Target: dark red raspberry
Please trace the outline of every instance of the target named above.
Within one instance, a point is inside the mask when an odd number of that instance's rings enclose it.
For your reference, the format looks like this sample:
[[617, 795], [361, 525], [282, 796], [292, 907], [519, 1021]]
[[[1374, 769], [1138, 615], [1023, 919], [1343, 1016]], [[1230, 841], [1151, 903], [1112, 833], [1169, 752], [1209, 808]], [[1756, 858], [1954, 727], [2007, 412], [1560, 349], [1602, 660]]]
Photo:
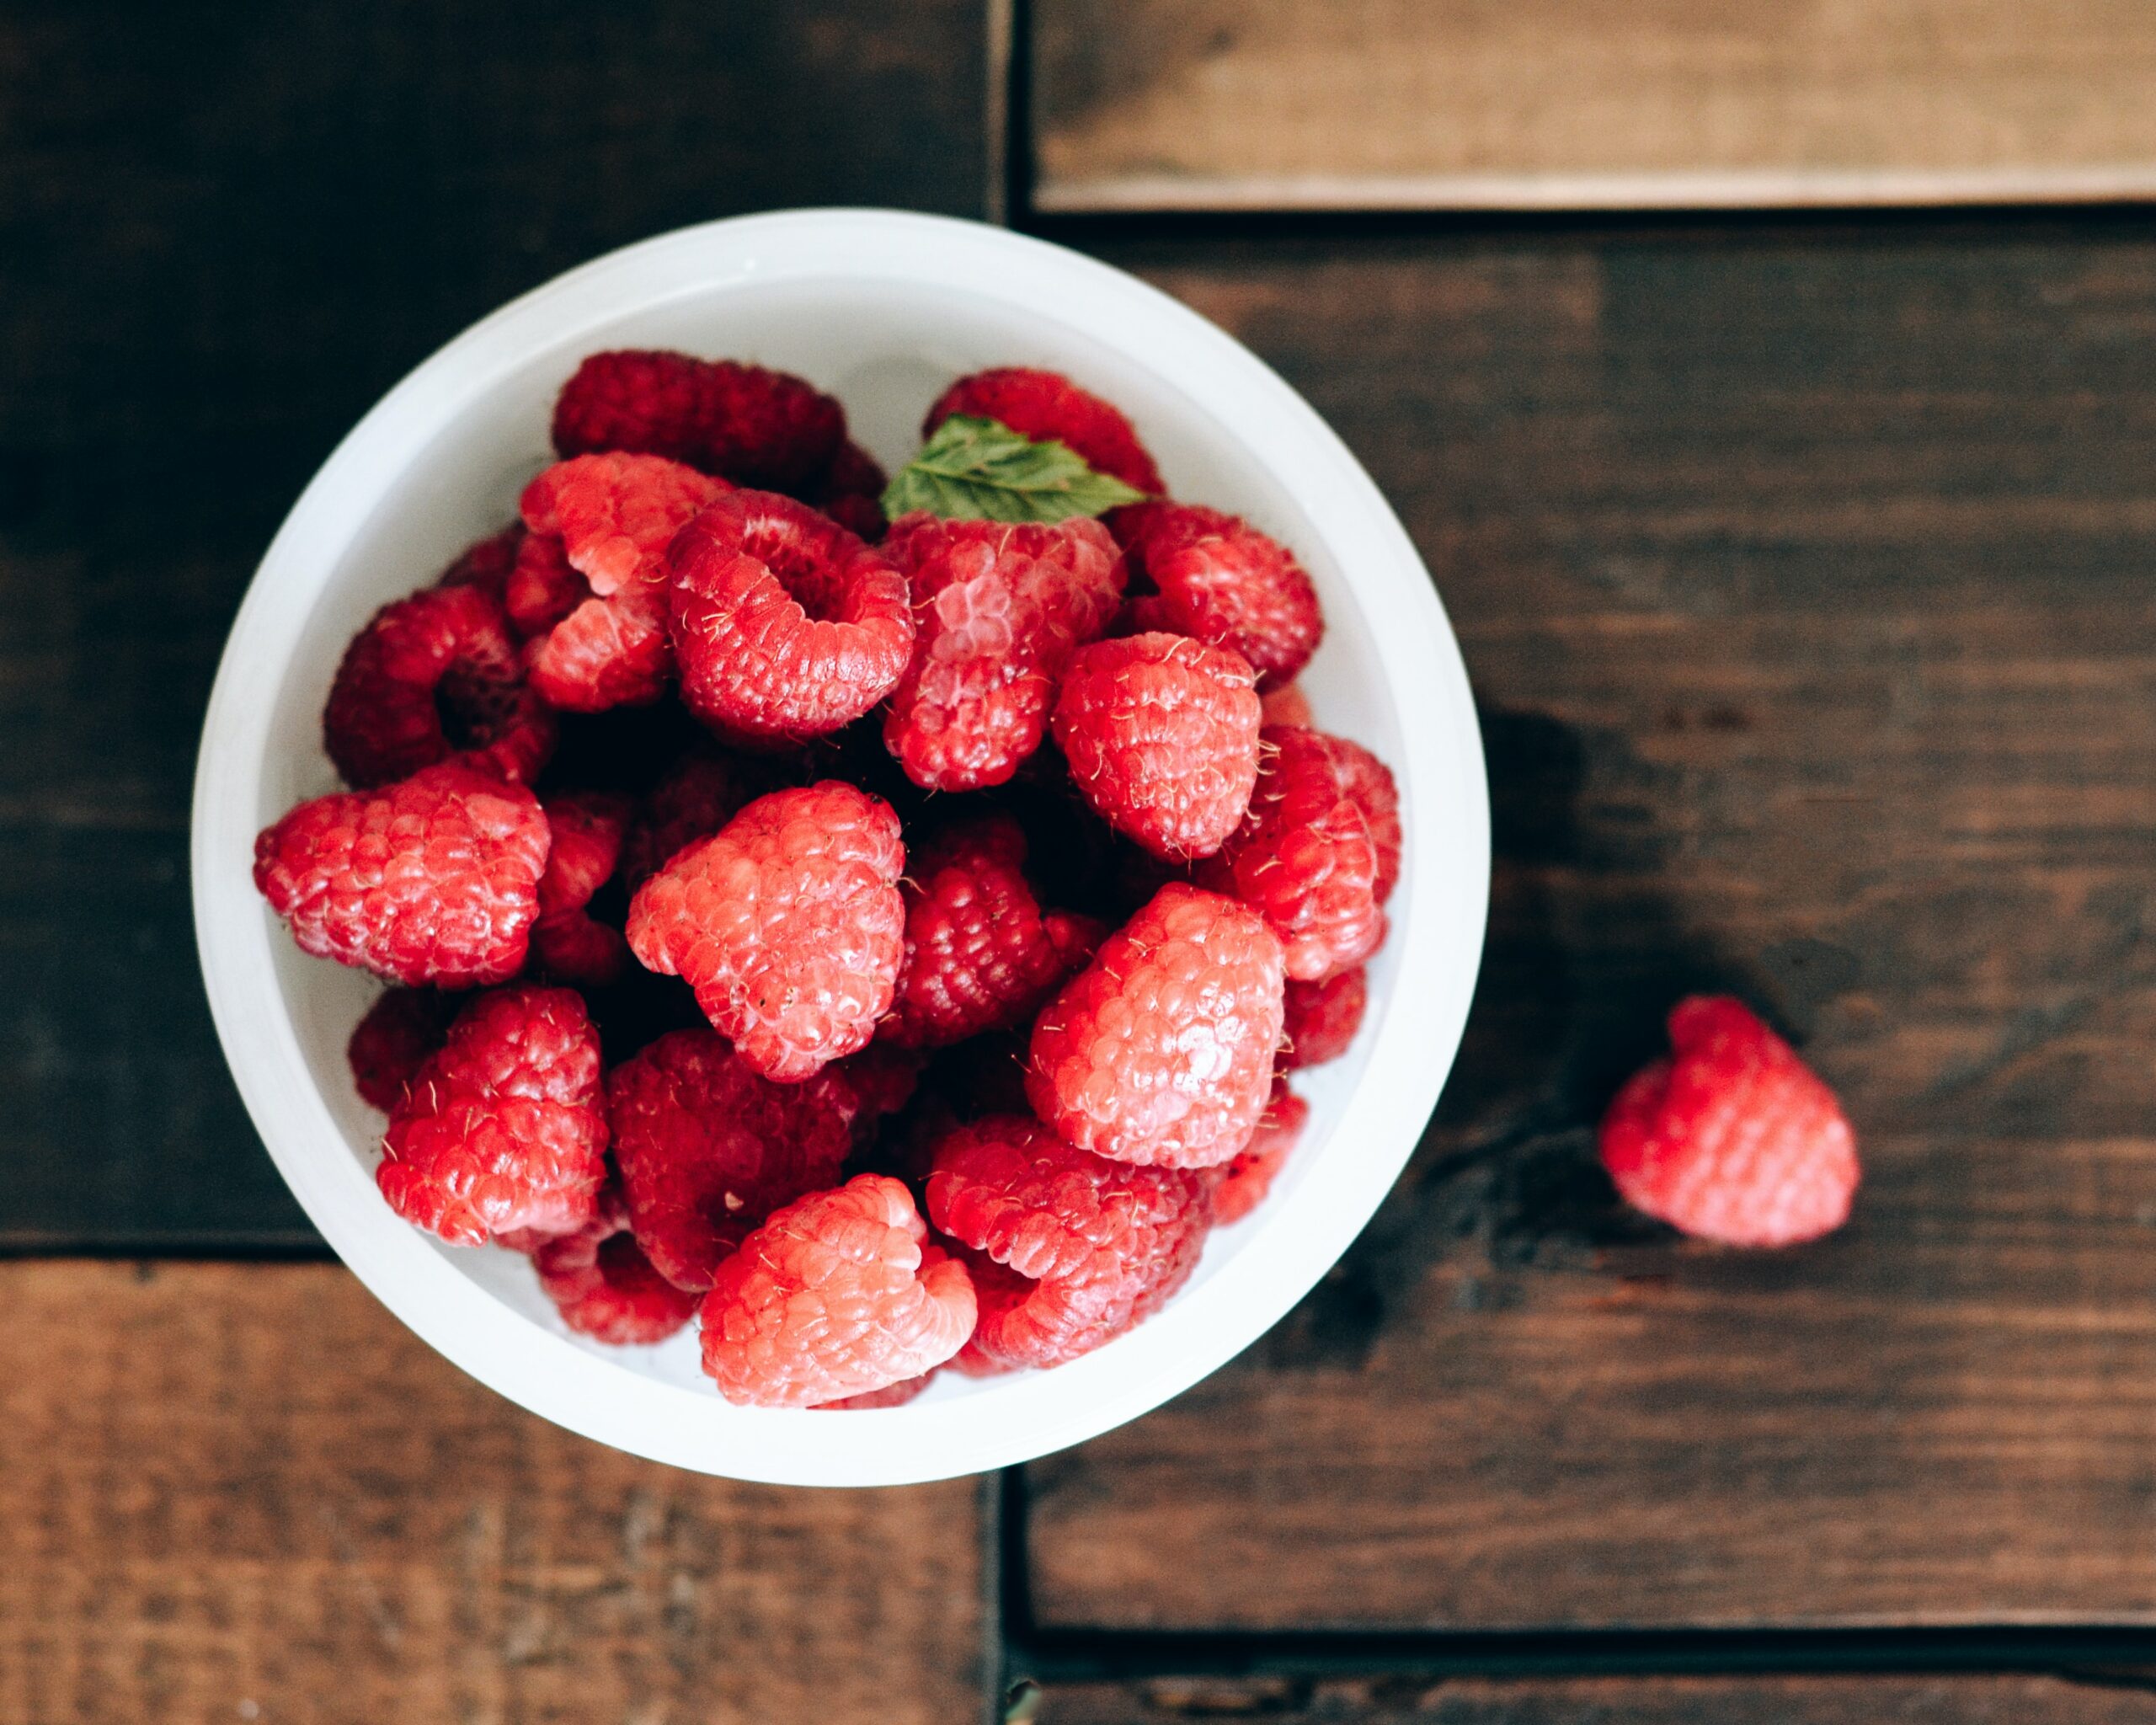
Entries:
[[1248, 665], [1235, 654], [1180, 635], [1150, 633], [1094, 644], [1074, 655], [1057, 699], [1051, 724], [1075, 782], [1091, 806], [1112, 825], [1159, 856], [1173, 861], [1209, 856], [1235, 832], [1249, 804], [1258, 775], [1262, 711]]
[[1104, 527], [1084, 517], [1052, 525], [946, 520], [916, 512], [895, 523], [883, 548], [906, 574], [917, 630], [911, 661], [883, 725], [886, 745], [915, 782], [930, 790], [969, 790], [1005, 782], [1040, 745], [1055, 686], [1076, 648], [1097, 638], [1115, 612], [1123, 585], [1123, 564]]
[[917, 853], [903, 888], [907, 908], [905, 954], [890, 1012], [878, 1027], [879, 1037], [911, 1048], [947, 1046], [985, 1031], [1013, 1028], [1027, 1022], [1058, 982], [1089, 959], [1097, 938], [1086, 920], [1043, 912], [1017, 860], [1024, 852], [1024, 835], [1008, 817], [995, 816], [964, 824], [942, 837], [933, 856]]
[[1377, 854], [1376, 895], [1380, 905], [1389, 900], [1399, 879], [1404, 848], [1396, 784], [1390, 770], [1369, 750], [1350, 739], [1328, 736], [1340, 783], [1364, 813]]
[[1267, 753], [1247, 814], [1236, 835], [1197, 872], [1200, 884], [1239, 899], [1261, 911], [1286, 947], [1288, 974], [1300, 981], [1318, 981], [1363, 964], [1382, 943], [1387, 926], [1378, 894], [1379, 858], [1369, 820], [1345, 782], [1336, 740], [1320, 733], [1291, 727], [1268, 727], [1262, 734]]
[[1037, 1114], [1072, 1144], [1116, 1160], [1182, 1167], [1209, 1167], [1226, 1161], [1243, 1148], [1267, 1101], [1282, 1023], [1283, 964], [1280, 943], [1254, 911], [1216, 895], [1176, 883], [1164, 888], [1042, 1012], [1033, 1030], [1027, 1092]]
[[914, 1094], [926, 1063], [926, 1057], [915, 1050], [902, 1049], [886, 1042], [874, 1042], [859, 1052], [832, 1065], [825, 1071], [844, 1080], [851, 1087], [858, 1103], [855, 1135], [857, 1147], [873, 1138], [884, 1119], [905, 1108]]
[[678, 351], [630, 350], [599, 352], [587, 356], [560, 391], [554, 410], [552, 436], [557, 451], [564, 457], [606, 451], [638, 451], [695, 465], [703, 451], [706, 409], [704, 380], [707, 361]]
[[894, 1407], [907, 1404], [923, 1392], [933, 1381], [937, 1372], [933, 1370], [882, 1389], [817, 1405], [817, 1411], [862, 1411]]
[[548, 634], [593, 597], [589, 583], [570, 563], [559, 534], [525, 534], [503, 590], [504, 608], [513, 631], [523, 641]]
[[757, 1074], [741, 1056], [707, 1028], [694, 1028], [664, 1035], [608, 1075], [607, 1094], [616, 1156], [632, 1224], [644, 1251], [667, 1279], [688, 1290], [707, 1288], [716, 1264], [776, 1208], [835, 1183], [854, 1141], [862, 1102], [851, 1081], [834, 1068], [800, 1084], [776, 1084]]
[[715, 835], [749, 802], [766, 789], [766, 777], [740, 758], [699, 750], [682, 758], [649, 793], [627, 833], [620, 864], [622, 879], [632, 893], [689, 844]]
[[1834, 1095], [1788, 1045], [1739, 1001], [1725, 996], [1694, 996], [1681, 1001], [1668, 1016], [1673, 1055], [1646, 1065], [1620, 1090], [1600, 1125], [1600, 1157], [1627, 1201], [1690, 1235], [1742, 1246], [1781, 1246], [1815, 1239], [1845, 1221], [1860, 1176], [1853, 1132]]
[[605, 1172], [608, 1130], [601, 1092], [600, 1044], [580, 998], [573, 990], [525, 985], [481, 993], [458, 1015], [442, 1049], [429, 1060], [389, 1119], [376, 1184], [397, 1213], [454, 1244], [478, 1244], [507, 1230], [571, 1232], [593, 1220]]
[[696, 1306], [696, 1295], [675, 1287], [656, 1271], [631, 1232], [627, 1212], [617, 1190], [609, 1188], [602, 1194], [598, 1216], [578, 1231], [536, 1242], [531, 1252], [541, 1285], [571, 1330], [612, 1345], [648, 1345], [664, 1340], [686, 1326]]
[[439, 577], [436, 585], [446, 587], [472, 585], [483, 587], [499, 601], [504, 596], [505, 585], [526, 536], [520, 521], [468, 547]]
[[664, 350], [619, 350], [591, 355], [582, 362], [558, 398], [553, 423], [554, 446], [563, 457], [597, 451], [636, 451], [664, 456], [744, 484], [787, 489], [803, 486], [830, 465], [845, 442], [845, 414], [839, 403], [798, 377], [732, 360], [707, 360]]
[[539, 915], [531, 933], [531, 949], [539, 965], [554, 980], [600, 987], [619, 980], [628, 971], [630, 957], [622, 931], [591, 917], [587, 906], [615, 872], [632, 805], [627, 797], [606, 793], [584, 793], [552, 797], [544, 805], [552, 833], [552, 845], [545, 872], [538, 884]]
[[709, 1020], [759, 1071], [782, 1081], [797, 1081], [865, 1045], [892, 999], [904, 946], [905, 907], [897, 884], [905, 864], [899, 820], [888, 804], [839, 781], [823, 781], [813, 786], [775, 793], [749, 804], [718, 835], [683, 851], [637, 891], [627, 921], [630, 946], [646, 968], [687, 980]]
[[828, 515], [873, 545], [883, 538], [889, 526], [880, 500], [889, 481], [883, 467], [859, 445], [849, 441], [842, 446], [807, 499]]
[[864, 1173], [839, 1189], [808, 1196], [777, 1212], [719, 1265], [702, 1308], [703, 1366], [728, 1401], [745, 1405], [812, 1407], [879, 1391], [929, 1372], [957, 1353], [974, 1329], [975, 1302], [964, 1265], [925, 1242], [927, 1231], [904, 1184], [885, 1176]]
[[1144, 578], [1157, 590], [1148, 602], [1145, 627], [1184, 633], [1236, 652], [1257, 672], [1261, 689], [1283, 686], [1293, 680], [1314, 654], [1324, 629], [1316, 592], [1310, 577], [1287, 548], [1235, 516], [1193, 505], [1158, 500], [1113, 510], [1106, 523], [1130, 559], [1134, 584]]
[[526, 782], [552, 754], [557, 735], [554, 717], [526, 685], [499, 601], [480, 585], [426, 589], [381, 609], [351, 642], [336, 675], [323, 718], [325, 748], [348, 783], [363, 790], [404, 778], [424, 767], [454, 760], [483, 772]]
[[257, 839], [254, 882], [303, 950], [409, 985], [460, 987], [503, 982], [523, 967], [551, 836], [539, 803], [528, 789], [454, 765], [443, 765], [375, 792], [333, 794], [299, 805]]
[[1030, 440], [1060, 441], [1092, 467], [1151, 495], [1166, 489], [1154, 462], [1126, 417], [1110, 403], [1081, 389], [1059, 373], [1038, 369], [1005, 367], [981, 371], [958, 380], [932, 405], [924, 423], [923, 435], [928, 437], [944, 419], [957, 415], [994, 419]]
[[1289, 1089], [1283, 1079], [1276, 1078], [1268, 1104], [1246, 1148], [1220, 1170], [1211, 1195], [1214, 1218], [1219, 1226], [1228, 1226], [1250, 1214], [1264, 1200], [1279, 1169], [1294, 1149], [1309, 1120], [1309, 1104]]
[[454, 999], [435, 990], [392, 986], [377, 997], [355, 1028], [348, 1044], [348, 1060], [359, 1096], [371, 1106], [387, 1113], [401, 1103], [412, 1081], [429, 1057], [442, 1045], [455, 1011]]
[[1307, 697], [1298, 683], [1290, 682], [1280, 687], [1261, 692], [1265, 725], [1291, 725], [1307, 728], [1314, 726], [1314, 716]]
[[1291, 980], [1286, 985], [1283, 1009], [1283, 1041], [1276, 1062], [1283, 1071], [1316, 1066], [1342, 1057], [1350, 1048], [1367, 1007], [1367, 976], [1364, 969], [1358, 967], [1315, 983]]

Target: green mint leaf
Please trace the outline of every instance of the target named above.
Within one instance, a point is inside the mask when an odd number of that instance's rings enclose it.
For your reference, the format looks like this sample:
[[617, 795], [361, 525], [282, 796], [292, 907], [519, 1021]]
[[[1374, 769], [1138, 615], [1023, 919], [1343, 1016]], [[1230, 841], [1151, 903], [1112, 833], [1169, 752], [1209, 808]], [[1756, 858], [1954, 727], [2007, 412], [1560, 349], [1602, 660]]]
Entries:
[[883, 510], [892, 520], [916, 509], [948, 518], [983, 519], [1003, 522], [1054, 522], [1142, 500], [1145, 494], [1091, 467], [1060, 441], [1030, 441], [997, 421], [960, 415], [943, 420], [920, 453], [892, 479], [882, 499]]

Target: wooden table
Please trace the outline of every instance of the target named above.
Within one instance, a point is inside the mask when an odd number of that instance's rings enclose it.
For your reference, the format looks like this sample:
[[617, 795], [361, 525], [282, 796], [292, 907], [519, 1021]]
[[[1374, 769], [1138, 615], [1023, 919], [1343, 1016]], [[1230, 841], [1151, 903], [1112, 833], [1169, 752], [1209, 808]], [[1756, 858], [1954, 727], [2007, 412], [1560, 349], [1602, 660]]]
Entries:
[[[0, 5], [0, 686], [13, 745], [0, 759], [0, 1717], [9, 1721], [983, 1719], [1010, 1693], [1056, 1725], [1250, 1715], [1284, 1722], [2010, 1722], [2088, 1725], [2156, 1715], [2156, 230], [2144, 213], [1802, 218], [1026, 217], [1168, 288], [1281, 366], [1370, 465], [1430, 561], [1481, 699], [1497, 819], [1492, 942], [1466, 1049], [1417, 1161], [1362, 1243], [1294, 1316], [1229, 1370], [1143, 1422], [1002, 1479], [849, 1495], [730, 1486], [630, 1461], [523, 1416], [425, 1351], [322, 1252], [237, 1106], [200, 1002], [187, 915], [184, 827], [195, 730], [223, 632], [262, 544], [309, 471], [382, 388], [475, 315], [574, 261], [677, 222], [760, 206], [844, 200], [988, 215], [1005, 194], [1001, 40], [975, 6], [442, 6], [367, 12], [311, 2], [168, 21], [81, 6]], [[1736, 987], [1782, 1021], [1847, 1098], [1867, 1151], [1856, 1221], [1820, 1247], [1758, 1257], [1694, 1249], [1622, 1212], [1591, 1165], [1589, 1123], [1678, 992]]]

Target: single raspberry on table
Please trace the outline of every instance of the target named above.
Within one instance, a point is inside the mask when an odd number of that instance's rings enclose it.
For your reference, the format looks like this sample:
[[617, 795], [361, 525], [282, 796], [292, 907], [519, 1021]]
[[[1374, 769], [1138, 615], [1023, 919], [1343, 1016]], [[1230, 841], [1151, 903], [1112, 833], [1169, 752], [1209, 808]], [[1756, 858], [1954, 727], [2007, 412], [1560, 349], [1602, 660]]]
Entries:
[[678, 1288], [658, 1273], [632, 1235], [627, 1212], [618, 1190], [609, 1186], [602, 1193], [595, 1220], [574, 1232], [535, 1242], [530, 1251], [541, 1286], [571, 1330], [613, 1345], [647, 1345], [663, 1341], [685, 1327], [695, 1312], [696, 1295]]
[[806, 500], [869, 543], [880, 542], [889, 526], [880, 502], [889, 478], [882, 467], [861, 446], [849, 441], [842, 446], [823, 475], [810, 489]]
[[1310, 660], [1321, 638], [1324, 625], [1315, 590], [1308, 574], [1287, 548], [1235, 516], [1208, 508], [1161, 500], [1124, 506], [1107, 516], [1107, 525], [1130, 560], [1134, 586], [1148, 581], [1154, 590], [1145, 598], [1145, 627], [1180, 633], [1236, 652], [1256, 670], [1262, 691], [1288, 685]]
[[1173, 883], [1161, 889], [1041, 1012], [1032, 1033], [1027, 1090], [1036, 1114], [1072, 1144], [1118, 1161], [1200, 1168], [1225, 1162], [1244, 1147], [1266, 1103], [1282, 1025], [1283, 972], [1280, 943], [1255, 911], [1215, 894]]
[[538, 884], [539, 914], [531, 932], [531, 948], [537, 963], [551, 978], [582, 985], [600, 986], [619, 980], [629, 969], [629, 954], [622, 930], [594, 919], [588, 910], [592, 899], [615, 873], [632, 808], [630, 798], [615, 793], [596, 792], [564, 794], [548, 798], [543, 804], [553, 839], [545, 870]]
[[1283, 1078], [1276, 1077], [1267, 1105], [1246, 1147], [1220, 1169], [1211, 1194], [1214, 1219], [1222, 1226], [1238, 1221], [1255, 1210], [1265, 1199], [1279, 1169], [1297, 1145], [1308, 1122], [1310, 1106], [1288, 1087]]
[[1283, 1071], [1315, 1066], [1338, 1059], [1350, 1049], [1367, 1006], [1367, 973], [1359, 966], [1314, 983], [1289, 979], [1284, 994], [1283, 1042], [1277, 1063]]
[[472, 585], [481, 586], [498, 600], [503, 599], [507, 581], [526, 536], [520, 520], [471, 545], [444, 570], [435, 584], [442, 587]]
[[718, 834], [679, 853], [636, 892], [627, 928], [631, 948], [645, 967], [688, 980], [707, 1017], [756, 1070], [782, 1081], [798, 1081], [865, 1045], [891, 1002], [904, 948], [905, 905], [897, 884], [905, 863], [898, 819], [888, 805], [840, 781], [825, 782], [771, 793], [747, 804]]
[[527, 788], [446, 763], [374, 792], [334, 793], [301, 804], [262, 833], [255, 843], [254, 883], [303, 950], [414, 986], [432, 984], [454, 988], [503, 982], [523, 968], [538, 906], [537, 887], [550, 847], [550, 831], [538, 801]]
[[668, 558], [672, 579], [669, 630], [680, 667], [683, 700], [706, 723], [750, 736], [796, 740], [830, 734], [867, 713], [897, 686], [911, 655], [915, 631], [905, 578], [883, 553], [806, 505], [771, 493], [739, 490], [705, 510], [675, 540]]
[[558, 397], [552, 430], [556, 448], [563, 457], [606, 451], [639, 451], [663, 456], [743, 484], [787, 489], [806, 485], [829, 466], [845, 444], [846, 422], [841, 404], [798, 377], [742, 362], [705, 360], [673, 351], [625, 350], [594, 354], [584, 360]]
[[377, 997], [356, 1025], [348, 1043], [347, 1057], [358, 1094], [370, 1105], [387, 1114], [402, 1101], [412, 1081], [430, 1055], [442, 1045], [456, 1007], [454, 998], [433, 989], [392, 986]]
[[747, 804], [768, 788], [767, 777], [751, 762], [701, 748], [685, 756], [654, 786], [638, 810], [625, 839], [620, 864], [622, 877], [632, 893], [688, 845], [716, 834]]
[[1178, 634], [1150, 633], [1092, 644], [1071, 659], [1053, 712], [1053, 731], [1080, 792], [1107, 822], [1155, 854], [1175, 862], [1211, 854], [1237, 830], [1258, 781], [1262, 711], [1248, 665], [1235, 654]]
[[509, 1230], [571, 1232], [594, 1220], [605, 1175], [608, 1130], [601, 1091], [600, 1040], [575, 991], [525, 985], [481, 993], [458, 1015], [442, 1048], [427, 1061], [389, 1119], [376, 1182], [398, 1215], [456, 1244], [478, 1244]]
[[1336, 738], [1295, 727], [1267, 727], [1262, 735], [1266, 754], [1246, 816], [1234, 836], [1197, 871], [1200, 884], [1247, 903], [1262, 913], [1284, 944], [1289, 976], [1302, 981], [1318, 981], [1363, 964], [1380, 945], [1387, 927], [1379, 894], [1380, 861], [1368, 817], [1348, 787]]
[[644, 1252], [667, 1280], [691, 1291], [707, 1288], [718, 1263], [777, 1207], [835, 1183], [853, 1143], [862, 1103], [855, 1086], [835, 1067], [799, 1084], [773, 1084], [707, 1028], [664, 1034], [608, 1075], [606, 1088], [615, 1150], [631, 1224]]
[[912, 659], [885, 719], [884, 742], [915, 782], [931, 790], [960, 791], [1004, 783], [1040, 745], [1056, 685], [1075, 649], [1099, 636], [1113, 615], [1124, 584], [1122, 558], [1100, 522], [1083, 517], [1051, 525], [942, 519], [916, 511], [894, 524], [883, 547], [906, 576], [917, 626]]
[[1129, 419], [1113, 405], [1083, 390], [1061, 374], [1038, 369], [1002, 366], [958, 379], [932, 405], [923, 424], [923, 436], [927, 438], [943, 420], [955, 415], [992, 419], [1033, 441], [1060, 441], [1093, 467], [1150, 495], [1166, 489], [1153, 459], [1139, 441]]
[[1600, 1124], [1601, 1160], [1627, 1202], [1688, 1234], [1739, 1246], [1777, 1246], [1802, 1242], [1830, 1232], [1846, 1220], [1860, 1176], [1854, 1134], [1833, 1093], [1785, 1043], [1739, 1001], [1724, 996], [1694, 996], [1678, 1002], [1668, 1018], [1673, 1055], [1651, 1062], [1620, 1090]]
[[719, 1265], [702, 1308], [703, 1366], [728, 1401], [744, 1405], [814, 1407], [878, 1391], [924, 1375], [956, 1354], [973, 1332], [977, 1310], [965, 1266], [926, 1242], [927, 1231], [903, 1183], [885, 1176], [864, 1173], [838, 1189], [809, 1195], [779, 1210]]
[[557, 740], [554, 716], [526, 683], [499, 599], [479, 584], [429, 588], [383, 606], [353, 639], [337, 671], [323, 716], [325, 749], [348, 784], [364, 790], [402, 779], [425, 767], [451, 761], [495, 776], [528, 782], [546, 762]]

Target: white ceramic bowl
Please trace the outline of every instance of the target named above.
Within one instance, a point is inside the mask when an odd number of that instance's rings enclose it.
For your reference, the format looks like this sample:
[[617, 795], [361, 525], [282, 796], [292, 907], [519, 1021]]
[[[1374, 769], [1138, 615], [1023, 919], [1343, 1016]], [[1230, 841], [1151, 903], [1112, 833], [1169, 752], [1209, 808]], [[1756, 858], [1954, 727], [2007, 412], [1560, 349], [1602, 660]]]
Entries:
[[[1371, 479], [1308, 405], [1259, 360], [1200, 316], [1127, 275], [1059, 248], [985, 226], [894, 212], [840, 209], [714, 222], [626, 248], [564, 275], [495, 312], [422, 364], [359, 423], [307, 488], [261, 563], [229, 638], [204, 727], [193, 815], [194, 892], [202, 967], [216, 1024], [241, 1093], [282, 1175], [331, 1246], [393, 1313], [467, 1372], [536, 1413], [621, 1449], [709, 1473], [775, 1482], [869, 1486], [948, 1477], [1026, 1461], [1111, 1429], [1191, 1386], [1258, 1338], [1321, 1277], [1369, 1218], [1417, 1140], [1453, 1060], [1479, 961], [1489, 871], [1486, 798], [1476, 723], [1458, 650], [1423, 564]], [[551, 399], [583, 354], [629, 344], [748, 357], [803, 374], [843, 399], [857, 435], [887, 465], [907, 457], [926, 406], [953, 376], [995, 364], [1038, 364], [1066, 371], [1129, 412], [1177, 496], [1241, 512], [1299, 551], [1322, 593], [1329, 631], [1305, 682], [1321, 724], [1364, 741], [1394, 767], [1402, 791], [1406, 858], [1363, 1031], [1346, 1059], [1297, 1078], [1313, 1109], [1305, 1140], [1255, 1215], [1211, 1238], [1197, 1275], [1160, 1315], [1107, 1347], [1058, 1370], [977, 1381], [947, 1374], [910, 1406], [851, 1414], [734, 1408], [700, 1375], [692, 1332], [654, 1348], [610, 1349], [569, 1334], [515, 1254], [446, 1247], [393, 1215], [371, 1179], [380, 1119], [354, 1095], [343, 1049], [376, 985], [362, 975], [301, 955], [250, 884], [251, 845], [259, 828], [335, 782], [319, 742], [319, 710], [344, 644], [377, 605], [426, 583], [464, 544], [511, 518], [520, 485], [545, 462]]]

